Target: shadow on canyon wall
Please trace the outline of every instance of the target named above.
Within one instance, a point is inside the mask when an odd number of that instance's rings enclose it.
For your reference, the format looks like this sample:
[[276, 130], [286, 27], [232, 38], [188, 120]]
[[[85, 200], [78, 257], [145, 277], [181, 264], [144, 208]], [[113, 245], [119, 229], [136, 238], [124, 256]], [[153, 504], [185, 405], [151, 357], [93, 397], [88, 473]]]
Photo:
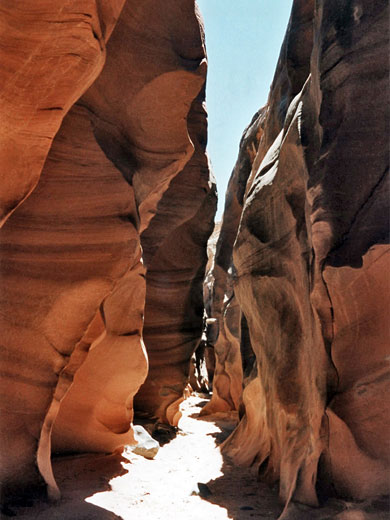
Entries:
[[97, 493], [111, 490], [110, 482], [113, 478], [125, 475], [127, 472], [121, 463], [129, 461], [119, 454], [105, 455], [93, 454], [59, 456], [53, 457], [52, 463], [55, 475], [61, 491], [62, 496], [59, 502], [42, 501], [42, 497], [32, 496], [22, 501], [12, 502], [3, 508], [0, 518], [5, 519], [15, 517], [22, 520], [36, 518], [40, 520], [61, 520], [73, 518], [79, 520], [123, 520], [121, 517], [105, 509], [85, 501], [90, 497]]

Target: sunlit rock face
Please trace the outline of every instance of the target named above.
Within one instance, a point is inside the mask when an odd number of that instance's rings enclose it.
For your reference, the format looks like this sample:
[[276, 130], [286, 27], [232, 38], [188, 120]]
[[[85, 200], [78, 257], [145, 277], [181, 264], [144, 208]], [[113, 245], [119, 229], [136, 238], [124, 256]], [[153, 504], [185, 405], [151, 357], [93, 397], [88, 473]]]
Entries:
[[[145, 405], [152, 412], [159, 407], [162, 416], [184, 388], [187, 362], [200, 335], [199, 317], [202, 294], [201, 280], [206, 261], [206, 242], [211, 230], [216, 196], [204, 154], [206, 123], [203, 101], [206, 66], [202, 32], [193, 1], [140, 2], [28, 2], [6, 9], [1, 17], [2, 63], [6, 63], [7, 78], [2, 77], [2, 169], [5, 181], [1, 186], [2, 213], [0, 290], [2, 330], [1, 364], [0, 479], [3, 497], [47, 483], [50, 496], [59, 496], [50, 465], [50, 452], [111, 451], [134, 440], [132, 431], [133, 399], [148, 373], [146, 349], [151, 345], [150, 373], [166, 358], [163, 385], [175, 387], [175, 398], [167, 398], [158, 385], [153, 398]], [[149, 331], [171, 322], [158, 312], [153, 282], [167, 272], [175, 280], [160, 297], [173, 310], [174, 346], [153, 357], [152, 333], [143, 339], [145, 296], [147, 300], [146, 324]], [[178, 245], [187, 248], [177, 259], [173, 252]], [[172, 271], [179, 265], [185, 265], [175, 279]], [[184, 311], [193, 304], [198, 304], [189, 316]]]
[[49, 0], [34, 2], [30, 0], [20, 0], [17, 7], [11, 3], [2, 6], [0, 60], [3, 66], [0, 80], [2, 125], [0, 131], [1, 153], [1, 166], [0, 223], [4, 222], [8, 215], [31, 193], [38, 181], [54, 136], [58, 130], [65, 114], [85, 90], [91, 85], [102, 69], [105, 60], [106, 44], [124, 4], [124, 0], [74, 0], [54, 3]]
[[[363, 0], [350, 2], [295, 0], [270, 93], [262, 134], [246, 187], [237, 235], [228, 244], [233, 242], [234, 292], [242, 311], [241, 346], [245, 378], [240, 423], [223, 448], [238, 463], [257, 465], [262, 476], [273, 482], [278, 481], [282, 501], [287, 504], [291, 499], [313, 505], [317, 503], [316, 484], [328, 494], [333, 490], [339, 495], [359, 499], [389, 492], [390, 433], [388, 396], [390, 375], [388, 360], [389, 259], [388, 198], [388, 2]], [[227, 207], [224, 222], [236, 214]], [[228, 197], [234, 197], [232, 183]]]
[[203, 90], [191, 106], [188, 118], [189, 135], [195, 148], [194, 154], [183, 170], [174, 178], [158, 205], [157, 214], [141, 237], [147, 271], [146, 279], [147, 285], [144, 331], [144, 336], [149, 358], [149, 374], [136, 397], [135, 406], [137, 412], [155, 417], [158, 421], [176, 426], [180, 417], [179, 406], [183, 398], [183, 392], [188, 382], [191, 357], [201, 338], [203, 322], [203, 284], [207, 259], [207, 241], [213, 229], [217, 201], [215, 183], [211, 180], [205, 149], [207, 133]]

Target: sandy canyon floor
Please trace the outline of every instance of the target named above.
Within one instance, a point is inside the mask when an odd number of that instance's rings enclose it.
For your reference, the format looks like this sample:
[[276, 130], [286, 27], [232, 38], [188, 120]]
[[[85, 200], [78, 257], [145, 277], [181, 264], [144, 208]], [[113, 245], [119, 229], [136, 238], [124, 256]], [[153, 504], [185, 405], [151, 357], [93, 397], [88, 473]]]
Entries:
[[[204, 397], [193, 395], [183, 403], [183, 417], [180, 422], [180, 428], [175, 438], [161, 447], [154, 460], [148, 460], [127, 450], [119, 455], [89, 455], [55, 458], [53, 464], [56, 477], [62, 493], [61, 502], [54, 504], [33, 501], [23, 506], [9, 508], [2, 516], [5, 520], [13, 515], [22, 520], [129, 520], [224, 520], [277, 519], [282, 510], [278, 501], [276, 491], [257, 481], [252, 469], [238, 467], [222, 456], [218, 447], [233, 429], [238, 419], [234, 413], [198, 418], [199, 411], [206, 401]], [[324, 508], [312, 509], [297, 505], [291, 506], [286, 517], [290, 520], [326, 520], [336, 518], [340, 520], [384, 520], [389, 518], [388, 502], [378, 498], [374, 503], [358, 505], [338, 500], [331, 500]]]

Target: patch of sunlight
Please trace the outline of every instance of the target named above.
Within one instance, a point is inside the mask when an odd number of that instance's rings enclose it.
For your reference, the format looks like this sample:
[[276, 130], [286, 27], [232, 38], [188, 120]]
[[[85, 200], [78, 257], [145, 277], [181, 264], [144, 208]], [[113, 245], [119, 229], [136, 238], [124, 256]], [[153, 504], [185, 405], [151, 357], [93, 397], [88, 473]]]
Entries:
[[110, 511], [125, 520], [141, 519], [160, 520], [171, 517], [179, 519], [194, 520], [205, 518], [212, 520], [225, 520], [230, 518], [225, 508], [218, 506], [199, 496], [197, 483], [207, 483], [222, 476], [223, 459], [215, 441], [214, 435], [219, 433], [220, 429], [214, 422], [199, 420], [193, 417], [201, 409], [197, 406], [201, 399], [192, 395], [183, 406], [183, 416], [179, 424], [180, 430], [176, 438], [161, 448], [154, 460], [148, 460], [133, 453], [124, 453], [123, 456], [127, 461], [122, 463], [127, 474], [113, 478], [110, 482], [111, 490], [94, 494], [85, 500], [90, 503]]

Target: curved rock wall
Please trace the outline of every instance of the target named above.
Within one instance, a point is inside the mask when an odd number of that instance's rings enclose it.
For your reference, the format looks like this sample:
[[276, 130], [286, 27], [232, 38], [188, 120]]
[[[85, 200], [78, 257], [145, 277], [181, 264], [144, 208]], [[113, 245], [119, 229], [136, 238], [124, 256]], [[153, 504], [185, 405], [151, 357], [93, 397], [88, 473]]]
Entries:
[[203, 282], [207, 260], [207, 242], [213, 228], [217, 201], [215, 183], [211, 180], [205, 150], [207, 133], [206, 118], [203, 101], [204, 95], [203, 90], [191, 107], [188, 117], [189, 134], [195, 149], [193, 156], [181, 173], [175, 177], [159, 203], [156, 216], [141, 236], [147, 273], [146, 277], [147, 285], [144, 332], [144, 337], [148, 352], [150, 366], [148, 378], [137, 395], [135, 405], [138, 412], [154, 416], [158, 421], [176, 426], [180, 417], [179, 405], [183, 398], [183, 392], [188, 382], [190, 359], [200, 340], [203, 322]]
[[238, 158], [230, 179], [226, 196], [224, 213], [215, 247], [210, 256], [211, 262], [205, 281], [204, 299], [207, 316], [206, 335], [208, 344], [214, 346], [215, 362], [215, 371], [213, 381], [213, 391], [211, 401], [202, 409], [201, 416], [221, 411], [238, 410], [242, 389], [242, 382], [243, 376], [240, 349], [240, 330], [241, 312], [234, 293], [233, 282], [235, 271], [232, 262], [232, 250], [241, 215], [246, 183], [248, 179], [262, 133], [265, 114], [265, 110], [261, 109], [253, 118], [245, 131], [240, 143], [240, 150]]
[[[186, 280], [192, 281], [185, 293], [170, 294], [169, 306], [183, 307], [197, 301], [195, 316], [189, 326], [181, 314], [174, 324], [181, 334], [187, 325], [186, 344], [178, 343], [174, 367], [167, 370], [164, 384], [184, 384], [189, 351], [200, 337], [197, 319], [202, 295], [201, 280], [216, 197], [204, 155], [206, 114], [201, 109], [206, 67], [202, 31], [192, 1], [171, 0], [156, 8], [156, 2], [128, 2], [68, 2], [59, 4], [24, 2], [23, 9], [7, 8], [1, 22], [10, 43], [5, 48], [9, 82], [4, 84], [4, 116], [8, 122], [2, 135], [5, 143], [1, 172], [8, 180], [2, 186], [2, 212], [9, 217], [1, 231], [1, 313], [3, 337], [1, 351], [1, 489], [4, 497], [45, 482], [52, 497], [59, 496], [50, 465], [50, 451], [111, 451], [126, 443], [132, 443], [133, 398], [147, 376], [148, 364], [142, 336], [146, 288], [156, 274], [173, 269], [168, 256], [176, 233], [182, 244], [188, 243]], [[150, 263], [146, 249], [143, 262], [140, 233], [149, 231], [149, 250], [160, 256], [160, 263]], [[171, 207], [172, 216], [164, 216], [166, 227], [151, 224]], [[165, 410], [166, 399], [156, 389], [154, 402]], [[158, 311], [152, 311], [146, 324], [159, 325]], [[188, 208], [179, 213], [174, 190], [180, 191], [181, 206]], [[169, 186], [177, 174], [184, 182]], [[194, 127], [202, 129], [199, 145]], [[152, 270], [145, 285], [145, 266]], [[172, 194], [161, 207], [165, 192]], [[18, 96], [11, 100], [12, 87]], [[151, 355], [151, 372], [156, 363]]]
[[106, 52], [106, 44], [124, 4], [124, 0], [72, 1], [54, 3], [49, 0], [41, 0], [38, 4], [29, 0], [22, 0], [16, 9], [12, 3], [4, 4], [1, 9], [0, 31], [1, 37], [0, 61], [3, 65], [0, 82], [2, 123], [0, 133], [1, 151], [1, 163], [0, 225], [33, 190], [37, 184], [53, 138], [60, 126], [64, 116], [74, 103], [96, 79], [104, 64]]
[[238, 463], [258, 465], [261, 475], [272, 482], [279, 481], [280, 496], [286, 506], [291, 499], [313, 505], [317, 504], [316, 487], [319, 482], [340, 495], [360, 499], [388, 492], [390, 414], [387, 399], [389, 372], [387, 360], [389, 340], [386, 314], [389, 308], [388, 149], [388, 105], [384, 94], [389, 92], [388, 57], [388, 2], [352, 1], [334, 2], [295, 0], [267, 106], [263, 132], [248, 180], [233, 255], [236, 273], [234, 291], [242, 312], [241, 347], [245, 369], [249, 373], [242, 396], [242, 420], [223, 448]]

